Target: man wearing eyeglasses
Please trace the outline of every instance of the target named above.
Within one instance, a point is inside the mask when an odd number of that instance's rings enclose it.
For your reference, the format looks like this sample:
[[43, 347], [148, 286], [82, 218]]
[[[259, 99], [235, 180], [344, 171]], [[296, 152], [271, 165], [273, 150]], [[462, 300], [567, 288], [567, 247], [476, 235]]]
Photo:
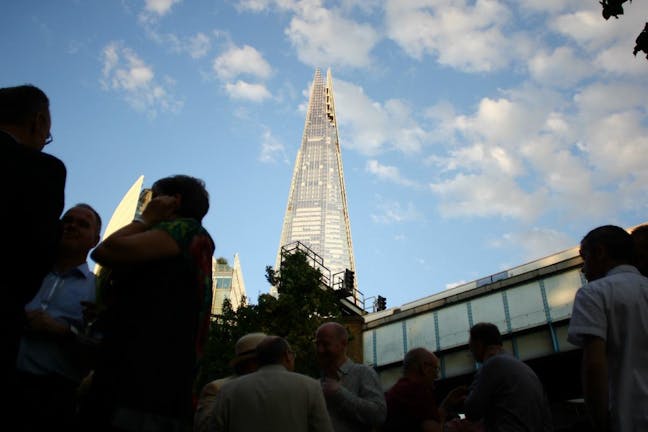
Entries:
[[[1, 356], [2, 384], [6, 394], [14, 394], [17, 349], [25, 319], [24, 306], [36, 294], [44, 277], [53, 265], [61, 233], [60, 217], [64, 207], [64, 190], [66, 178], [66, 169], [63, 163], [55, 157], [42, 152], [43, 147], [51, 141], [51, 121], [48, 98], [43, 91], [32, 85], [24, 85], [15, 87], [0, 88], [0, 184], [3, 190], [0, 225], [3, 229], [3, 244], [5, 252], [0, 269], [0, 291], [3, 297], [0, 303], [0, 336], [4, 342]], [[10, 404], [3, 404], [10, 414], [16, 412]]]
[[422, 347], [418, 347], [407, 352], [403, 361], [403, 375], [385, 394], [387, 405], [387, 418], [383, 432], [412, 431], [439, 432], [443, 430], [448, 411], [447, 406], [453, 396], [448, 397], [442, 402], [441, 406], [437, 406], [434, 394], [434, 381], [438, 378], [440, 370], [439, 360], [433, 353]]

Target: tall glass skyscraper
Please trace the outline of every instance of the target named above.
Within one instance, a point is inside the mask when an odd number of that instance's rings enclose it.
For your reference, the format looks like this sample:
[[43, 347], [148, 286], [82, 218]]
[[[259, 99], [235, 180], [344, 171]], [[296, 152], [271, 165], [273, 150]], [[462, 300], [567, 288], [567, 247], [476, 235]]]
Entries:
[[[296, 158], [276, 261], [275, 270], [280, 268], [282, 246], [299, 241], [323, 258], [323, 265], [330, 270], [331, 284], [347, 269], [355, 272], [355, 266], [343, 170], [335, 110], [331, 70], [327, 70], [326, 81], [318, 68], [314, 75], [301, 146]], [[275, 295], [274, 286], [271, 290]]]

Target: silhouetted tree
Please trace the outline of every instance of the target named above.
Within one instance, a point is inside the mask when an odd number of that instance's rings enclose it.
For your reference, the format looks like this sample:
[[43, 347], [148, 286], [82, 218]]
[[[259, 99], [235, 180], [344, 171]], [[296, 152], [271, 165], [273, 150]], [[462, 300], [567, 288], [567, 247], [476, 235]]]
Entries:
[[342, 314], [342, 308], [336, 292], [322, 284], [320, 270], [312, 267], [309, 263], [307, 256], [301, 250], [296, 252], [284, 255], [280, 270], [278, 273], [270, 267], [266, 267], [266, 278], [270, 284], [276, 286], [279, 294], [278, 298], [268, 295], [259, 296], [259, 307], [267, 325], [268, 332], [285, 337], [291, 344], [298, 355], [296, 366], [296, 371], [317, 377], [318, 373], [315, 353], [314, 338], [315, 331], [320, 324], [328, 320], [338, 320]]
[[[623, 4], [629, 0], [598, 0], [602, 7], [602, 17], [606, 20], [613, 16], [618, 19], [618, 15], [623, 15], [624, 11]], [[648, 26], [648, 22], [643, 30], [636, 39], [636, 44], [633, 51], [634, 57], [639, 51], [643, 51], [648, 54], [648, 42], [647, 40], [648, 36], [647, 32]]]
[[623, 4], [628, 0], [603, 0], [598, 2], [602, 5], [602, 15], [606, 21], [612, 16], [618, 19], [618, 15], [623, 15], [624, 13]]
[[633, 53], [635, 56], [640, 50], [647, 54], [646, 58], [648, 59], [648, 21], [643, 30], [636, 39], [636, 44], [634, 48]]

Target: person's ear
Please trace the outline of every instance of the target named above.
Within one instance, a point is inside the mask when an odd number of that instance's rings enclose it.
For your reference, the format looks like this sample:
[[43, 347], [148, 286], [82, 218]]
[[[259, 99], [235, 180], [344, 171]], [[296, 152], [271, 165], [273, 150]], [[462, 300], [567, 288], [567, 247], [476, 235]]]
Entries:
[[426, 376], [425, 366], [424, 362], [420, 362], [418, 366], [418, 368], [420, 376]]
[[38, 111], [33, 118], [32, 130], [35, 132], [37, 130], [43, 131], [46, 136], [48, 132], [49, 117], [44, 111]]
[[182, 195], [178, 193], [177, 193], [173, 195], [175, 199], [175, 206], [174, 210], [178, 210], [181, 206], [182, 202]]

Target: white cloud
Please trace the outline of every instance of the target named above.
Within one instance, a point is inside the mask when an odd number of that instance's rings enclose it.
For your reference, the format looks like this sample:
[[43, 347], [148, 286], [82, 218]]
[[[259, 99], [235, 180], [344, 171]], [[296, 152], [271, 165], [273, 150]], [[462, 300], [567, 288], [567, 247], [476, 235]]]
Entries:
[[174, 5], [181, 2], [183, 0], [145, 0], [144, 9], [139, 14], [138, 18], [140, 23], [146, 26], [152, 25], [159, 21], [160, 17], [168, 14]]
[[327, 64], [333, 66], [356, 67], [368, 67], [371, 63], [370, 52], [379, 40], [379, 34], [368, 24], [362, 24], [345, 17], [339, 10], [325, 8], [317, 1], [303, 1], [294, 7], [295, 14], [292, 18], [289, 27], [285, 29], [285, 33], [297, 51], [298, 58], [307, 65], [316, 66]]
[[392, 39], [409, 55], [420, 60], [426, 53], [435, 56], [439, 63], [468, 71], [490, 71], [500, 69], [508, 65], [515, 56], [528, 48], [529, 42], [523, 34], [503, 34], [503, 27], [511, 18], [511, 13], [502, 2], [491, 0], [478, 0], [474, 2], [445, 0], [434, 2], [404, 2], [400, 0], [388, 0], [385, 7], [385, 18], [388, 37]]
[[272, 7], [275, 6], [280, 9], [293, 9], [298, 1], [292, 0], [240, 0], [236, 3], [235, 7], [240, 11], [261, 12], [266, 11]]
[[235, 5], [239, 11], [245, 11], [260, 12], [268, 9], [272, 3], [272, 0], [239, 0]]
[[596, 124], [592, 125], [588, 132], [588, 140], [584, 145], [584, 150], [588, 152], [590, 162], [599, 173], [605, 176], [599, 180], [605, 183], [613, 183], [624, 180], [631, 181], [630, 175], [648, 175], [648, 155], [648, 128], [642, 123], [645, 119], [645, 112], [629, 111], [611, 114], [603, 118]]
[[382, 197], [378, 196], [376, 206], [379, 213], [372, 214], [371, 217], [374, 222], [383, 224], [400, 223], [410, 222], [420, 220], [424, 217], [421, 212], [417, 210], [413, 203], [409, 202], [404, 208], [399, 201], [385, 201]]
[[528, 262], [534, 260], [545, 257], [560, 251], [568, 249], [574, 246], [574, 240], [567, 234], [556, 230], [547, 228], [534, 227], [527, 230], [505, 233], [502, 237], [491, 242], [491, 247], [500, 248], [522, 249], [522, 259]]
[[173, 52], [189, 54], [192, 58], [197, 59], [204, 57], [208, 53], [211, 48], [211, 39], [207, 34], [200, 32], [188, 37], [181, 37], [171, 33], [161, 33], [157, 31], [152, 23], [145, 23], [144, 27], [148, 36], [154, 41], [167, 47]]
[[554, 13], [562, 11], [573, 7], [578, 5], [582, 5], [582, 0], [518, 0], [520, 8], [538, 12], [543, 12]]
[[[648, 191], [645, 187], [648, 176], [648, 125], [645, 120], [648, 109], [648, 101], [645, 97], [646, 78], [633, 75], [625, 68], [626, 81], [611, 79], [597, 80], [595, 74], [587, 76], [591, 84], [578, 87], [565, 86], [560, 94], [527, 82], [523, 86], [503, 91], [500, 98], [483, 98], [474, 112], [458, 113], [453, 107], [441, 106], [426, 111], [429, 118], [438, 123], [434, 128], [441, 130], [444, 137], [451, 137], [446, 144], [439, 143], [427, 160], [439, 168], [437, 178], [430, 182], [430, 188], [441, 200], [438, 208], [446, 217], [496, 216], [533, 221], [550, 214], [563, 220], [602, 221], [621, 211], [638, 211], [648, 199]], [[529, 63], [537, 81], [547, 82], [551, 76], [576, 83], [585, 72], [584, 62], [587, 57], [572, 58], [576, 51], [558, 48], [540, 61], [538, 55]], [[554, 62], [559, 66], [555, 71], [549, 64]], [[562, 69], [560, 63], [572, 65]]]
[[415, 153], [420, 151], [428, 134], [413, 117], [412, 111], [408, 104], [400, 100], [392, 99], [382, 104], [371, 99], [364, 92], [363, 88], [351, 83], [336, 79], [334, 83], [335, 90], [337, 115], [340, 120], [341, 140], [343, 144], [360, 152], [367, 155], [374, 155], [390, 149], [395, 149], [404, 153]]
[[597, 82], [578, 90], [573, 97], [575, 105], [579, 112], [583, 117], [584, 122], [591, 124], [595, 124], [601, 118], [613, 113], [626, 111], [628, 108], [635, 107], [641, 111], [648, 112], [648, 100], [644, 95], [646, 85], [640, 82], [627, 81], [629, 82], [614, 81], [609, 83], [601, 81]]
[[460, 281], [452, 282], [446, 284], [445, 287], [446, 290], [449, 289], [457, 287], [464, 284], [468, 282], [469, 281], [461, 280]]
[[242, 99], [256, 102], [260, 102], [271, 97], [271, 94], [263, 84], [259, 84], [249, 83], [243, 80], [239, 80], [234, 83], [226, 83], [225, 88], [229, 96], [234, 99]]
[[182, 0], [145, 0], [145, 10], [156, 14], [160, 16], [164, 15], [169, 12], [173, 5], [178, 3]]
[[213, 68], [218, 77], [224, 80], [230, 80], [241, 75], [248, 75], [257, 78], [265, 79], [269, 77], [272, 72], [272, 68], [260, 52], [253, 47], [245, 44], [243, 47], [232, 46], [226, 51], [214, 59]]
[[549, 28], [564, 36], [570, 38], [580, 46], [589, 52], [595, 51], [610, 45], [627, 33], [625, 26], [629, 25], [628, 19], [604, 21], [601, 16], [601, 9], [599, 3], [592, 2], [582, 5], [585, 8], [577, 11], [563, 14], [548, 21]]
[[486, 97], [480, 101], [476, 112], [471, 115], [460, 114], [451, 120], [453, 124], [445, 126], [451, 127], [471, 142], [471, 146], [476, 142], [485, 142], [492, 146], [504, 148], [513, 152], [518, 146], [520, 142], [528, 138], [530, 132], [538, 130], [542, 128], [551, 112], [551, 107], [562, 102], [558, 96], [548, 90], [529, 86], [501, 92], [505, 95], [497, 99]]
[[625, 40], [601, 51], [594, 60], [594, 64], [603, 71], [618, 75], [631, 75], [639, 78], [646, 75], [646, 67], [645, 56], [638, 54], [636, 58], [632, 54], [632, 48], [634, 48], [634, 41], [629, 40]]
[[326, 7], [323, 0], [239, 0], [236, 4], [237, 10], [257, 13], [266, 12], [274, 8], [280, 11], [291, 14], [290, 23], [283, 31], [297, 52], [300, 61], [313, 67], [326, 66], [359, 68], [370, 66], [372, 62], [371, 52], [381, 37], [371, 24], [358, 22], [350, 16], [355, 9], [368, 14], [381, 5], [377, 0], [366, 1], [352, 0], [342, 0], [338, 7]]
[[285, 150], [285, 146], [272, 135], [271, 131], [267, 130], [263, 132], [261, 150], [259, 156], [259, 160], [264, 163], [274, 163], [279, 160], [285, 164], [289, 164], [288, 158]]
[[121, 94], [132, 107], [139, 111], [145, 112], [150, 116], [155, 117], [158, 111], [175, 112], [182, 108], [182, 102], [178, 100], [168, 91], [168, 87], [174, 83], [168, 79], [162, 84], [155, 79], [155, 74], [151, 66], [147, 65], [133, 50], [116, 42], [112, 42], [105, 47], [102, 53], [103, 65], [101, 83], [104, 89], [111, 90]]
[[513, 178], [492, 173], [476, 174], [465, 174], [461, 173], [450, 179], [430, 184], [430, 189], [443, 200], [438, 207], [443, 217], [469, 217], [473, 216], [486, 217], [500, 217], [530, 220], [538, 216], [546, 200], [544, 191], [540, 190], [533, 193], [528, 193], [519, 186]]
[[367, 161], [365, 169], [368, 172], [383, 180], [394, 183], [410, 187], [414, 187], [418, 186], [415, 182], [403, 177], [397, 167], [380, 164], [377, 160], [371, 160]]
[[206, 34], [202, 33], [198, 33], [194, 36], [189, 38], [186, 48], [192, 58], [200, 58], [205, 56], [208, 52], [211, 46], [211, 40]]
[[529, 62], [529, 70], [532, 78], [545, 85], [556, 87], [567, 87], [572, 86], [593, 73], [591, 63], [574, 53], [572, 48], [564, 46], [555, 49], [552, 53], [540, 52], [531, 58]]

